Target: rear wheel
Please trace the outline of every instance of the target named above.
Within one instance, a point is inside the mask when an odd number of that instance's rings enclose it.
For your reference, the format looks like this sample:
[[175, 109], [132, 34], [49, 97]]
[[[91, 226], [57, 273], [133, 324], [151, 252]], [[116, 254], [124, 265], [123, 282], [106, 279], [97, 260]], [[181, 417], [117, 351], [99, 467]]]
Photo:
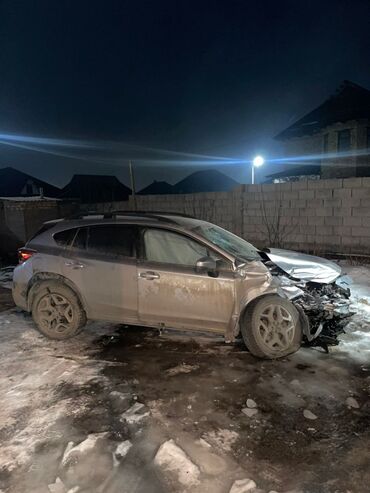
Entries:
[[247, 307], [241, 326], [241, 330], [244, 341], [247, 347], [252, 354], [258, 357], [271, 359], [283, 357], [298, 350], [301, 344], [302, 334], [298, 311], [291, 302], [276, 295], [269, 295], [257, 300]]
[[86, 323], [86, 315], [76, 294], [73, 290], [59, 281], [49, 281], [43, 283], [35, 289], [32, 304], [32, 316], [40, 332], [50, 338], [61, 340], [72, 337], [78, 333]]

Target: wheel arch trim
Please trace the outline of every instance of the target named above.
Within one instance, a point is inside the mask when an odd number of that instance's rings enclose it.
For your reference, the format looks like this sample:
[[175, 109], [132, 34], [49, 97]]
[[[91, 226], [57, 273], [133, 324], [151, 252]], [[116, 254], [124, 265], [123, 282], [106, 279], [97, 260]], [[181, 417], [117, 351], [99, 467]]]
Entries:
[[28, 284], [27, 289], [27, 303], [28, 311], [31, 312], [32, 308], [32, 304], [33, 298], [35, 293], [34, 292], [37, 286], [45, 282], [54, 280], [63, 282], [67, 286], [74, 291], [80, 302], [82, 307], [86, 314], [88, 313], [86, 301], [81, 293], [77, 287], [74, 283], [64, 276], [59, 274], [46, 272], [37, 272], [31, 279]]

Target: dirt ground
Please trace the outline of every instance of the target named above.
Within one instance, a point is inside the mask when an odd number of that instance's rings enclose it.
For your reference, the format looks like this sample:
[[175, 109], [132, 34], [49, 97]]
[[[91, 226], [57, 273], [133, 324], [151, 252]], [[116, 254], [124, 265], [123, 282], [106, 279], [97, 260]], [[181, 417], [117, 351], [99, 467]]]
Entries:
[[[327, 355], [322, 350], [304, 348], [294, 355], [279, 361], [264, 361], [253, 358], [241, 343], [227, 345], [219, 338], [202, 334], [166, 332], [102, 323], [92, 323], [76, 338], [63, 342], [48, 341], [35, 330], [29, 316], [9, 306], [9, 294], [0, 291], [0, 304], [5, 310], [0, 315], [0, 490], [7, 493], [127, 493], [167, 493], [171, 492], [228, 493], [235, 480], [250, 479], [256, 483], [254, 491], [322, 493], [365, 493], [370, 489], [370, 270], [353, 268], [357, 282], [353, 291], [357, 313], [341, 343]], [[247, 489], [234, 489], [236, 493], [244, 493]]]

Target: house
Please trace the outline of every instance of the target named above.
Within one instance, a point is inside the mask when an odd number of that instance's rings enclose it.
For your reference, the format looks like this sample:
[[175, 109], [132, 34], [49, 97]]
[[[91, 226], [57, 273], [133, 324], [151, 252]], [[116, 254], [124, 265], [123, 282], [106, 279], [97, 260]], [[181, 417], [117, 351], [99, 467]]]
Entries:
[[266, 183], [279, 183], [291, 181], [298, 181], [304, 179], [309, 179], [311, 180], [320, 179], [321, 175], [321, 165], [309, 165], [295, 166], [289, 165], [287, 168], [279, 172], [271, 174], [266, 176], [267, 180]]
[[126, 186], [118, 180], [115, 176], [107, 175], [103, 175], [75, 174], [67, 185], [62, 189], [60, 197], [64, 198], [77, 199], [83, 203], [92, 203], [118, 201], [126, 201], [131, 193], [131, 189]]
[[181, 194], [205, 192], [229, 191], [238, 186], [240, 184], [228, 176], [215, 169], [208, 169], [195, 172], [191, 174], [173, 186], [173, 193]]
[[30, 175], [11, 167], [6, 167], [4, 168], [0, 168], [0, 197], [26, 197], [37, 196], [58, 197], [60, 193], [60, 189], [52, 185]]
[[217, 170], [210, 169], [208, 170], [203, 170], [192, 173], [185, 178], [174, 185], [172, 185], [164, 181], [155, 181], [140, 191], [137, 195], [153, 195], [176, 194], [181, 194], [205, 192], [228, 191], [233, 189], [239, 185], [235, 180]]
[[138, 192], [138, 195], [160, 195], [169, 194], [173, 193], [173, 185], [172, 185], [165, 181], [158, 181], [154, 180], [152, 183]]
[[326, 100], [320, 105], [278, 134], [275, 138], [283, 144], [284, 154], [287, 158], [297, 157], [296, 166], [299, 162], [299, 158], [304, 158], [303, 165], [321, 165], [321, 178], [361, 176], [370, 176], [370, 91], [350, 81], [344, 81], [335, 94]]

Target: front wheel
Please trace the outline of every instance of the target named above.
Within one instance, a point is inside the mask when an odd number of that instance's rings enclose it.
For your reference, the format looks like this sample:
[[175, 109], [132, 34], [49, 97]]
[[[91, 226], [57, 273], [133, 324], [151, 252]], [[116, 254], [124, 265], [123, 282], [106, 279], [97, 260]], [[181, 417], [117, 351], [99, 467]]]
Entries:
[[299, 318], [299, 314], [297, 310], [291, 302], [276, 295], [268, 295], [264, 297], [256, 300], [247, 306], [241, 325], [241, 332], [245, 343], [250, 352], [254, 355], [261, 358], [273, 359], [283, 357], [296, 351], [300, 348], [302, 337], [302, 331]]
[[52, 339], [62, 340], [72, 337], [78, 333], [86, 323], [86, 315], [77, 296], [73, 290], [61, 282], [52, 280], [43, 283], [36, 288], [32, 302], [32, 316], [40, 332]]

